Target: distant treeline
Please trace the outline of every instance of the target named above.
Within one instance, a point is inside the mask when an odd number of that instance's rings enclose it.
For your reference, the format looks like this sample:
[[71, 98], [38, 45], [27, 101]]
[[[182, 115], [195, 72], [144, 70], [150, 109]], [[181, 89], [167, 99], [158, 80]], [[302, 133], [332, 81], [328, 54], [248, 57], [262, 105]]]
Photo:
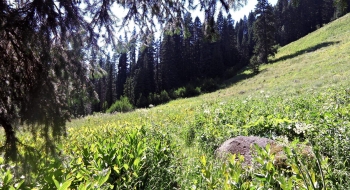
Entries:
[[[198, 95], [203, 92], [209, 92], [215, 90], [219, 81], [235, 76], [239, 70], [248, 65], [253, 53], [256, 41], [253, 34], [253, 26], [258, 16], [253, 12], [236, 22], [229, 13], [226, 17], [221, 11], [214, 23], [214, 28], [205, 27], [197, 16], [194, 21], [190, 14], [185, 15], [185, 29], [171, 34], [167, 33], [145, 46], [141, 46], [136, 39], [130, 40], [120, 38], [120, 41], [129, 41], [128, 46], [120, 53], [116, 53], [112, 56], [103, 57], [99, 58], [99, 65], [106, 73], [93, 79], [94, 87], [99, 99], [91, 102], [86, 99], [76, 100], [72, 107], [76, 115], [83, 115], [95, 112], [104, 112], [115, 102], [123, 97], [127, 97], [131, 104], [136, 107], [147, 107], [151, 104], [156, 105], [181, 97], [188, 97]], [[350, 11], [350, 0], [302, 0], [297, 2], [288, 0], [279, 0], [273, 8], [275, 37], [276, 44], [283, 46], [302, 37]], [[210, 33], [206, 30], [216, 30]], [[205, 35], [208, 33], [213, 34], [212, 36]]]

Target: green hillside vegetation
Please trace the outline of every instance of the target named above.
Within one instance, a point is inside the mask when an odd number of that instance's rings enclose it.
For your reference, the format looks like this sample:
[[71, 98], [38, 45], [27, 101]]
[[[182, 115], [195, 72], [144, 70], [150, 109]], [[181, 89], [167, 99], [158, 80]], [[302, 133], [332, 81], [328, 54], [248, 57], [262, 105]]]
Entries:
[[[350, 186], [350, 96], [350, 24], [350, 13], [297, 41], [279, 49], [275, 58], [270, 58], [270, 64], [262, 65], [259, 75], [252, 75], [249, 70], [243, 70], [235, 77], [222, 84], [221, 90], [196, 97], [177, 100], [149, 109], [139, 109], [130, 113], [97, 114], [74, 120], [68, 124], [68, 136], [62, 139], [57, 148], [58, 152], [57, 157], [46, 157], [41, 138], [33, 139], [26, 130], [19, 133], [19, 138], [24, 144], [34, 147], [37, 151], [23, 153], [23, 167], [15, 169], [15, 163], [4, 164], [4, 160], [0, 157], [0, 185], [6, 189], [11, 187], [46, 189], [108, 189], [114, 187], [114, 189], [345, 189]], [[278, 167], [273, 164], [274, 160], [269, 147], [258, 150], [258, 154], [254, 160], [254, 167], [241, 165], [242, 160], [231, 157], [228, 162], [223, 162], [215, 158], [214, 151], [225, 140], [239, 135], [253, 135], [275, 139], [287, 145], [285, 167]], [[306, 157], [295, 148], [297, 142], [313, 146], [314, 156]], [[21, 146], [19, 151], [23, 151], [29, 147]]]

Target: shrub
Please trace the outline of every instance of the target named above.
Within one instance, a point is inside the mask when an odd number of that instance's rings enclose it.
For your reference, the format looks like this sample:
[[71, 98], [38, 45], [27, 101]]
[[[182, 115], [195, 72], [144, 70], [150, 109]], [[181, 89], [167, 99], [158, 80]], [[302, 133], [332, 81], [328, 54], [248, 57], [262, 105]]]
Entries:
[[186, 93], [186, 89], [183, 87], [181, 87], [179, 88], [173, 92], [173, 99], [181, 98], [185, 97]]
[[161, 103], [165, 103], [171, 100], [167, 92], [168, 91], [163, 90], [160, 95], [160, 101]]
[[223, 78], [225, 79], [229, 79], [237, 75], [237, 68], [236, 67], [232, 67], [228, 69], [224, 72]]
[[147, 98], [141, 94], [140, 95], [136, 102], [136, 106], [140, 108], [143, 107], [143, 108], [148, 107], [149, 103]]
[[119, 101], [118, 99], [106, 112], [106, 113], [119, 112], [129, 112], [129, 111], [133, 110], [133, 106], [130, 102], [127, 97], [121, 97]]
[[190, 97], [197, 96], [201, 94], [201, 88], [199, 87], [194, 88], [194, 86], [190, 84], [187, 84], [185, 90], [186, 88], [186, 97]]
[[259, 56], [254, 55], [250, 60], [249, 67], [253, 74], [258, 74], [259, 72], [260, 67], [260, 63], [258, 57]]
[[218, 83], [218, 81], [211, 78], [209, 79], [204, 79], [201, 87], [201, 90], [205, 92], [212, 92], [218, 89], [219, 88]]

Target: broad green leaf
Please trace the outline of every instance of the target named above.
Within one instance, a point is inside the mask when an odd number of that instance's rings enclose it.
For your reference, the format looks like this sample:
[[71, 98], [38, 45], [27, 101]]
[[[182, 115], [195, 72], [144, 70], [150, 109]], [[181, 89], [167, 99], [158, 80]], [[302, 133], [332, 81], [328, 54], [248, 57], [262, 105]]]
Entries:
[[266, 181], [267, 180], [265, 175], [261, 174], [258, 174], [256, 173], [254, 174], [259, 181]]
[[71, 184], [72, 180], [67, 180], [69, 181], [64, 182], [59, 189], [60, 190], [67, 190], [68, 188]]
[[137, 167], [139, 166], [140, 161], [140, 157], [137, 157], [134, 161], [133, 165]]
[[124, 164], [123, 166], [127, 171], [129, 168], [130, 167], [126, 164]]
[[5, 177], [3, 181], [3, 184], [7, 185], [11, 180], [13, 177], [13, 176], [10, 172], [10, 170], [8, 170], [5, 175]]
[[21, 180], [21, 181], [15, 184], [14, 187], [17, 189], [19, 189], [24, 182], [24, 180]]
[[52, 176], [52, 178], [54, 182], [57, 189], [60, 189], [60, 185], [61, 186], [59, 182], [56, 180], [54, 176]]
[[109, 168], [108, 171], [106, 175], [102, 178], [99, 179], [98, 183], [100, 186], [104, 184], [109, 178], [111, 173], [111, 171]]

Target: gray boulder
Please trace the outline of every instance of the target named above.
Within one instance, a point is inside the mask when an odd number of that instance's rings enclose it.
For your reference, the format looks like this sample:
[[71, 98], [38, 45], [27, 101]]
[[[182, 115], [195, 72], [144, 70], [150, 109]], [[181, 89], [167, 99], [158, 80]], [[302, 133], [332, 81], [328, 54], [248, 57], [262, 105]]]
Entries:
[[[252, 155], [254, 150], [253, 144], [255, 144], [263, 148], [265, 148], [267, 144], [273, 145], [274, 147], [276, 143], [273, 140], [266, 138], [254, 136], [239, 136], [226, 140], [216, 151], [216, 156], [217, 156], [221, 158], [225, 158], [228, 153], [235, 154], [244, 156], [244, 163], [249, 164], [251, 164], [252, 159]], [[279, 151], [282, 151], [282, 145], [280, 149], [279, 147]]]

